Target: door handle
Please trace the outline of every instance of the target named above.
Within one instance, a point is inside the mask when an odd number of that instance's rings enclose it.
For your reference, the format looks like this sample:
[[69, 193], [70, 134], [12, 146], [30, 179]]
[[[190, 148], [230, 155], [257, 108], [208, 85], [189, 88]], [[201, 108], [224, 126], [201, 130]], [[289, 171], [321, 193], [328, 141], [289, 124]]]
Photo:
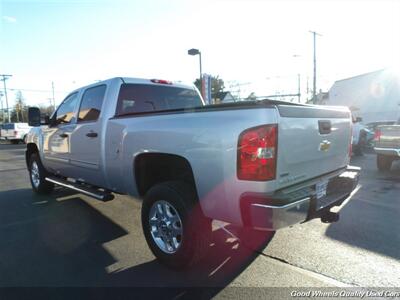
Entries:
[[95, 138], [99, 135], [95, 132], [90, 132], [86, 134], [86, 136], [91, 138]]
[[62, 138], [67, 138], [68, 136], [68, 134], [64, 133], [62, 133], [58, 135]]

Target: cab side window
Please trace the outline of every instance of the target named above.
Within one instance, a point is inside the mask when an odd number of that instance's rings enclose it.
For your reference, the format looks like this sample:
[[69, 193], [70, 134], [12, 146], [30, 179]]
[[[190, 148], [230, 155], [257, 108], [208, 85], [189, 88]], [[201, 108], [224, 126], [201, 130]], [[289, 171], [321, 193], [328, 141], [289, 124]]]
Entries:
[[74, 116], [74, 111], [77, 103], [78, 97], [78, 93], [75, 93], [68, 96], [59, 107], [56, 114], [55, 119], [56, 117], [56, 125], [65, 124], [70, 124]]
[[106, 85], [100, 85], [86, 90], [83, 95], [82, 100], [79, 111], [78, 122], [96, 121], [99, 117], [101, 110], [106, 89]]

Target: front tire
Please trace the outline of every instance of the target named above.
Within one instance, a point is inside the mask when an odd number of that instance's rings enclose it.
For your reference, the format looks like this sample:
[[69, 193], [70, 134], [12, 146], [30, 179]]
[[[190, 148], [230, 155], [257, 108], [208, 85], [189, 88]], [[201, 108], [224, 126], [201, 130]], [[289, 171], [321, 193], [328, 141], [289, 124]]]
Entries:
[[381, 171], [389, 171], [391, 167], [393, 160], [390, 156], [387, 156], [379, 154], [377, 156], [377, 166], [380, 172]]
[[211, 220], [205, 217], [201, 211], [195, 190], [190, 185], [183, 182], [172, 181], [158, 184], [153, 187], [146, 193], [142, 207], [142, 227], [148, 245], [152, 252], [160, 262], [169, 267], [175, 269], [181, 269], [192, 265], [199, 261], [206, 251], [209, 246], [209, 236], [211, 233]]
[[37, 152], [30, 155], [29, 166], [29, 170], [30, 180], [32, 187], [32, 188], [36, 193], [41, 194], [47, 194], [51, 193], [54, 187], [54, 184], [45, 180], [45, 179], [48, 174], [41, 162], [40, 158]]

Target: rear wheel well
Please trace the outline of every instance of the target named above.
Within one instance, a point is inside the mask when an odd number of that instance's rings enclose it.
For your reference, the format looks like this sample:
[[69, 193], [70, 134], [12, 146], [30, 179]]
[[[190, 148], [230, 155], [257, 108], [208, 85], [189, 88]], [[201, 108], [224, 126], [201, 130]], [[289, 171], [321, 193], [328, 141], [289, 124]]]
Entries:
[[26, 160], [26, 164], [29, 168], [29, 164], [30, 156], [34, 153], [39, 153], [38, 149], [36, 145], [37, 144], [32, 143], [28, 143], [30, 144], [27, 144], [26, 154], [25, 156]]
[[146, 153], [144, 154], [140, 154], [135, 160], [135, 177], [139, 195], [144, 196], [149, 189], [156, 184], [168, 181], [182, 181], [192, 185], [196, 191], [193, 172], [189, 162], [184, 158], [178, 155], [155, 153]]

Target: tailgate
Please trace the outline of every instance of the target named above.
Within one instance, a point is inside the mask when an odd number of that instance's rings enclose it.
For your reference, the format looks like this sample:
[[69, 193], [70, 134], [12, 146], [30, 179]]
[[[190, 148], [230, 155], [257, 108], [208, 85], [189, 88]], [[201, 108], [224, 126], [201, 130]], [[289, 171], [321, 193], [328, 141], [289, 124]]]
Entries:
[[347, 108], [339, 108], [316, 106], [299, 106], [277, 105], [280, 117], [278, 123], [278, 133], [277, 180], [278, 188], [282, 188], [297, 183], [334, 171], [346, 166], [349, 162], [349, 151], [351, 136], [351, 122], [350, 113]]
[[15, 137], [15, 130], [13, 129], [9, 129], [7, 130], [2, 130], [1, 135], [4, 137]]
[[390, 148], [400, 148], [400, 125], [389, 125], [385, 126], [380, 126], [379, 129], [381, 133], [379, 140], [376, 145], [377, 147]]

